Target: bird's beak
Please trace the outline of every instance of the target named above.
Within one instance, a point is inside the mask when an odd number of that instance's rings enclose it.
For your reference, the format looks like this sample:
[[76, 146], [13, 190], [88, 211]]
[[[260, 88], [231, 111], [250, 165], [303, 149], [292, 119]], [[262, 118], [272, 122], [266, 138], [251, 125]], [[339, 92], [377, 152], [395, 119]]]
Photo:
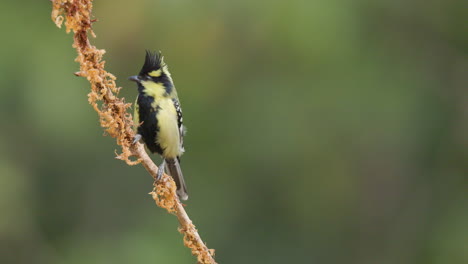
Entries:
[[135, 82], [140, 82], [140, 80], [138, 76], [136, 75], [134, 76], [130, 76], [128, 79]]

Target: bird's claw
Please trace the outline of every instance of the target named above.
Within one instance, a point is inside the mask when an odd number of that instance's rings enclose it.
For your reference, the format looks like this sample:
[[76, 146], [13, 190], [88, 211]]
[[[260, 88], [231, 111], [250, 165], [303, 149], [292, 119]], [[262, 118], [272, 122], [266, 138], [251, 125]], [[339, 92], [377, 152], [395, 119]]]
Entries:
[[159, 181], [162, 177], [163, 173], [164, 175], [165, 165], [166, 162], [163, 158], [163, 161], [159, 167], [158, 169], [157, 176], [155, 180], [155, 181]]

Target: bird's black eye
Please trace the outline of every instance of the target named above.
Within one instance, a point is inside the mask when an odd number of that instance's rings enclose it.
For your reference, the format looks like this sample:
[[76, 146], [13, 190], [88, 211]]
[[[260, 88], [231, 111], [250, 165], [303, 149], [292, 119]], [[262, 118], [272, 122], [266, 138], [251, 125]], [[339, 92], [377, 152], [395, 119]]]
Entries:
[[146, 80], [152, 80], [152, 77], [148, 75], [145, 75], [144, 78]]

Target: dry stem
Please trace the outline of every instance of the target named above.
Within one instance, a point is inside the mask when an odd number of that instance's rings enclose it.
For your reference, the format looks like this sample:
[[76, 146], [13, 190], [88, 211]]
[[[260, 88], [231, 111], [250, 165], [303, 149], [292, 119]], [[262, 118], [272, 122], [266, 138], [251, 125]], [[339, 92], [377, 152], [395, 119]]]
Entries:
[[[59, 28], [65, 21], [66, 33], [73, 31], [74, 35], [73, 47], [77, 49], [78, 55], [76, 61], [80, 63], [80, 71], [74, 74], [87, 78], [91, 85], [91, 91], [88, 95], [88, 100], [99, 115], [101, 125], [110, 136], [116, 138], [118, 145], [122, 146], [122, 153], [118, 154], [117, 158], [123, 160], [130, 165], [142, 164], [154, 179], [157, 174], [158, 168], [147, 154], [142, 143], [132, 144], [134, 133], [132, 128], [133, 124], [132, 118], [127, 110], [131, 105], [122, 98], [117, 97], [120, 87], [115, 86], [115, 76], [103, 69], [105, 63], [102, 59], [105, 50], [99, 50], [89, 42], [88, 33], [95, 37], [94, 33], [91, 28], [91, 24], [96, 21], [91, 19], [92, 0], [52, 0], [52, 19]], [[171, 177], [164, 174], [161, 180], [154, 184], [154, 188], [151, 194], [157, 205], [177, 216], [180, 224], [179, 230], [184, 236], [184, 244], [191, 249], [193, 255], [197, 257], [198, 263], [216, 263], [214, 259], [214, 250], [206, 247], [176, 194], [176, 185]], [[135, 161], [128, 159], [133, 155], [138, 159]], [[97, 104], [102, 100], [102, 105]]]

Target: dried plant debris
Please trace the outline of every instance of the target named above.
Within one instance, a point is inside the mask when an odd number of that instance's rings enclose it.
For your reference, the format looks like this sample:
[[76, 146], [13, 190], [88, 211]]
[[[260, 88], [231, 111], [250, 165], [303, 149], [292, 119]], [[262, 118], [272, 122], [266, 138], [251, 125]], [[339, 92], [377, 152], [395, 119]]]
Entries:
[[[74, 35], [74, 41], [73, 46], [78, 52], [78, 56], [75, 60], [80, 64], [80, 71], [74, 74], [87, 78], [91, 85], [91, 91], [88, 95], [88, 101], [99, 115], [101, 125], [107, 134], [117, 139], [117, 144], [122, 147], [122, 153], [118, 154], [117, 158], [125, 161], [130, 165], [134, 165], [140, 162], [128, 159], [132, 155], [131, 146], [133, 135], [134, 135], [132, 127], [133, 123], [132, 118], [127, 109], [131, 107], [131, 104], [125, 102], [124, 98], [117, 97], [120, 87], [117, 87], [115, 82], [116, 77], [110, 73], [104, 70], [105, 61], [103, 61], [103, 57], [105, 50], [100, 50], [90, 44], [88, 37], [88, 33], [95, 37], [91, 27], [93, 21], [91, 17], [92, 1], [82, 0], [55, 0], [53, 4], [52, 19], [59, 28], [64, 22], [67, 33], [73, 31]], [[102, 100], [102, 104], [97, 104]]]

